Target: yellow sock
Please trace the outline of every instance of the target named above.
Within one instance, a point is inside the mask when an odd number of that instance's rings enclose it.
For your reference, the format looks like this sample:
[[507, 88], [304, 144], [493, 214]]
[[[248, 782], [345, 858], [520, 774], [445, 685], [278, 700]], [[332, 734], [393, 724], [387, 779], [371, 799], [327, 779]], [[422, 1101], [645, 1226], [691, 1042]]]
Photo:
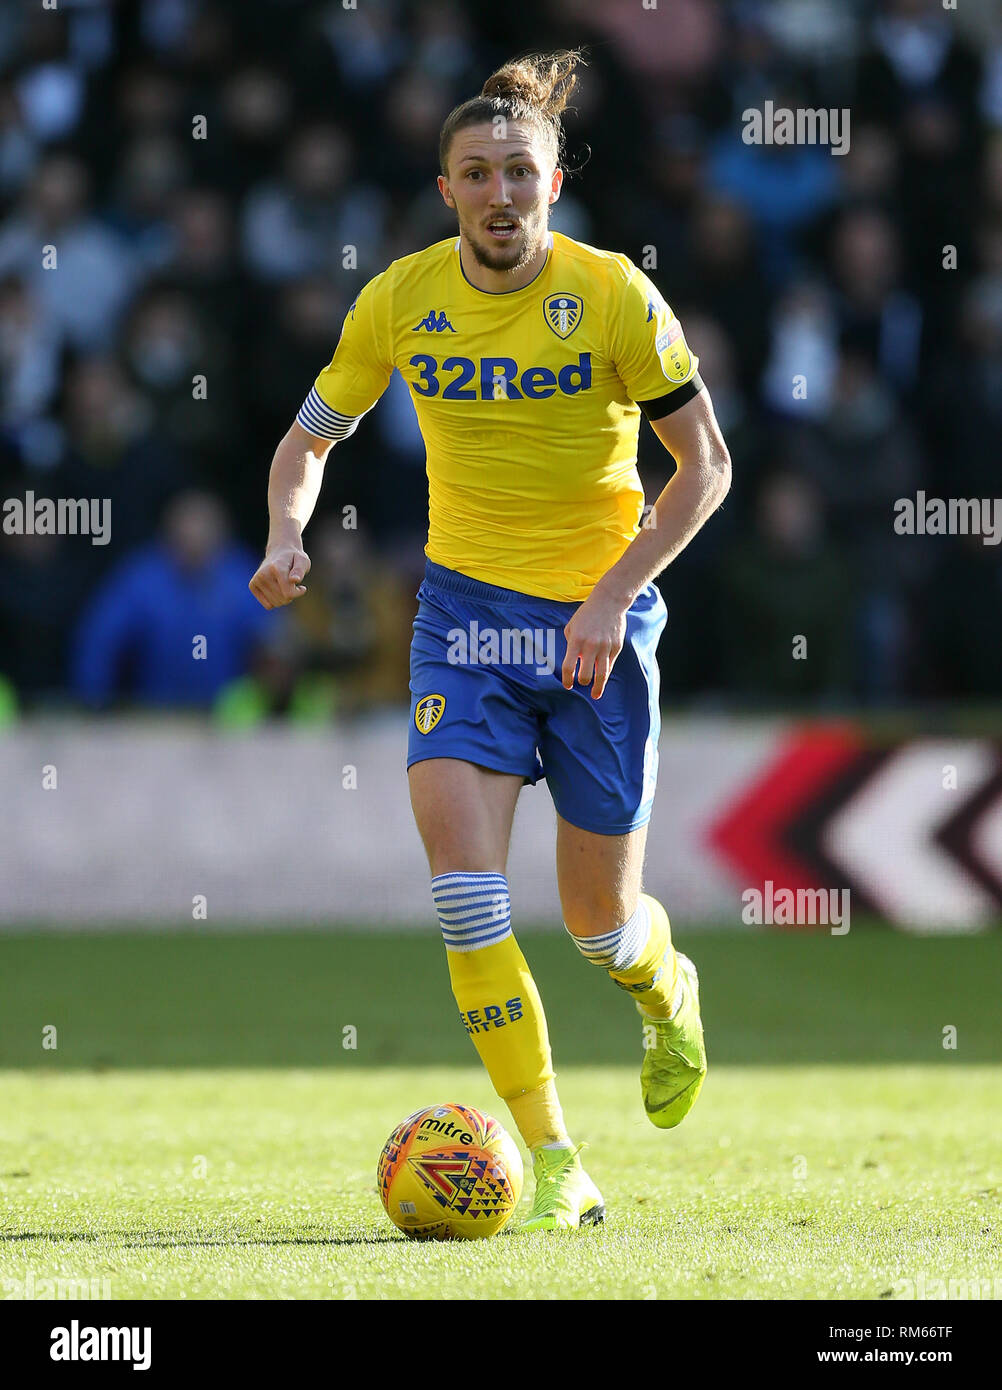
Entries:
[[630, 966], [621, 970], [609, 970], [611, 978], [632, 993], [649, 1016], [656, 1018], [671, 1018], [673, 1011], [678, 978], [677, 956], [672, 942], [669, 918], [663, 906], [654, 898], [646, 894], [640, 894], [640, 901], [647, 909], [650, 921], [650, 929], [639, 958]]
[[548, 1035], [541, 999], [525, 958], [511, 932], [507, 880], [501, 874], [455, 873], [436, 876], [431, 883], [446, 943], [450, 981], [462, 1018], [499, 1097], [506, 1101], [526, 1146], [568, 1141], [555, 1086]]
[[571, 1144], [566, 1130], [555, 1084], [551, 1078], [536, 1089], [520, 1095], [507, 1098], [507, 1104], [516, 1125], [527, 1147], [530, 1151], [543, 1144]]

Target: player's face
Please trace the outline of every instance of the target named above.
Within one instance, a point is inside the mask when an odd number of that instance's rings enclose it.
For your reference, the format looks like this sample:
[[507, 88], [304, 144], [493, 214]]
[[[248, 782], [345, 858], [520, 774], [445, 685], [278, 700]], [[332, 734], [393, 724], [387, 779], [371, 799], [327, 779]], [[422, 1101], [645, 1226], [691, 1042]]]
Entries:
[[454, 137], [449, 152], [449, 179], [438, 178], [439, 186], [447, 203], [457, 211], [460, 230], [480, 265], [492, 271], [514, 271], [529, 263], [541, 251], [547, 231], [549, 205], [558, 198], [563, 173], [555, 168], [544, 140], [531, 126], [511, 122], [507, 127], [504, 139], [495, 139], [491, 123], [463, 128]]

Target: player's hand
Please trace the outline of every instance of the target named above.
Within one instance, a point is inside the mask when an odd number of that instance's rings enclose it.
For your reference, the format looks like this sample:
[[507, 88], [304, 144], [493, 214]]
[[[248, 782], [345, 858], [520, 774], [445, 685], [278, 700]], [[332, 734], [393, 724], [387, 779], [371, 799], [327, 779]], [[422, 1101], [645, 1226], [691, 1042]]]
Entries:
[[616, 660], [623, 647], [626, 630], [626, 610], [616, 601], [599, 594], [596, 589], [580, 606], [564, 629], [567, 647], [561, 673], [562, 685], [569, 690], [573, 688], [577, 668], [577, 682], [582, 685], [592, 684], [591, 697], [597, 700], [603, 693]]
[[249, 584], [250, 591], [267, 610], [286, 605], [307, 592], [302, 582], [312, 566], [306, 552], [300, 547], [288, 542], [268, 552]]

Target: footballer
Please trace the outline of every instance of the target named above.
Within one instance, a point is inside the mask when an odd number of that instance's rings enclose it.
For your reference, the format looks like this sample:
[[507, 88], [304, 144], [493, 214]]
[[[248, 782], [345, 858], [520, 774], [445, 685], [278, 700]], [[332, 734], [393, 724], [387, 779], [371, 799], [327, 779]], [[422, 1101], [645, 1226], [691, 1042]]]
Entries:
[[[512, 931], [506, 863], [516, 802], [524, 785], [545, 778], [557, 813], [556, 866], [564, 926], [583, 957], [633, 997], [645, 1029], [641, 1089], [646, 1114], [662, 1130], [680, 1124], [699, 1094], [707, 1068], [695, 966], [674, 948], [666, 908], [641, 889], [645, 842], [656, 782], [660, 725], [657, 648], [667, 611], [654, 581], [719, 506], [731, 483], [728, 451], [679, 322], [651, 280], [624, 255], [586, 245], [548, 229], [549, 211], [562, 191], [562, 118], [582, 54], [564, 51], [512, 60], [447, 117], [440, 136], [438, 189], [458, 221], [458, 234], [396, 261], [364, 286], [346, 315], [339, 342], [273, 457], [268, 490], [270, 525], [266, 554], [249, 587], [267, 609], [301, 596], [310, 566], [301, 535], [315, 507], [330, 446], [351, 434], [399, 369], [410, 390], [428, 455], [429, 531], [411, 654], [408, 778], [415, 821], [425, 846], [453, 991], [466, 1029], [532, 1156], [536, 1187], [527, 1230], [575, 1228], [604, 1220], [604, 1202], [564, 1124], [541, 997]], [[644, 523], [636, 450], [642, 413], [678, 466]]]

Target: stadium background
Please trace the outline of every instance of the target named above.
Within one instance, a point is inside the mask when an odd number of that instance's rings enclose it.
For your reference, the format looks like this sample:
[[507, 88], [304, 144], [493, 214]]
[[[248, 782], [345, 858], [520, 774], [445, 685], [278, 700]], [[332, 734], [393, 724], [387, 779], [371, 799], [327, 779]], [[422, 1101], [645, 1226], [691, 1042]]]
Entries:
[[[991, 499], [996, 487], [1002, 384], [1002, 28], [990, 3], [657, 0], [540, 0], [530, 7], [468, 4], [59, 0], [0, 8], [0, 496], [111, 499], [111, 540], [0, 533], [0, 1270], [6, 1297], [30, 1298], [52, 1276], [106, 1281], [114, 1298], [913, 1297], [927, 1278], [979, 1281], [999, 1270], [999, 1051], [1002, 615], [999, 550], [975, 537], [895, 534], [894, 501], [917, 495]], [[637, 1102], [638, 1032], [618, 992], [577, 958], [560, 931], [552, 862], [553, 811], [543, 785], [521, 798], [511, 858], [514, 920], [545, 1002], [564, 1107], [610, 1202], [610, 1226], [597, 1243], [421, 1251], [393, 1238], [373, 1189], [378, 1146], [404, 1113], [447, 1097], [502, 1111], [456, 1017], [404, 778], [407, 648], [424, 528], [422, 449], [400, 380], [330, 461], [318, 515], [308, 532], [310, 595], [278, 615], [260, 611], [246, 589], [265, 537], [267, 467], [360, 285], [390, 261], [453, 231], [433, 184], [440, 120], [513, 53], [586, 43], [590, 58], [567, 130], [570, 168], [553, 226], [643, 263], [686, 326], [734, 458], [728, 501], [661, 581], [671, 615], [662, 645], [665, 741], [646, 872], [700, 970], [711, 1070], [698, 1111], [668, 1137], [648, 1126]], [[765, 103], [850, 109], [850, 152], [744, 145], [740, 114]], [[851, 931], [749, 925], [742, 895], [767, 885], [851, 891]], [[667, 479], [668, 460], [645, 424], [640, 465], [650, 499]]]
[[[399, 374], [362, 429], [332, 453], [318, 513], [307, 533], [313, 568], [307, 599], [266, 615], [245, 590], [266, 533], [265, 487], [270, 455], [335, 342], [357, 288], [392, 259], [449, 234], [455, 224], [434, 187], [436, 135], [444, 115], [506, 57], [527, 48], [586, 43], [589, 59], [567, 128], [570, 171], [552, 225], [645, 265], [686, 325], [733, 456], [734, 486], [722, 510], [661, 579], [671, 618], [661, 650], [667, 740], [651, 852], [652, 886], [690, 921], [739, 921], [741, 889], [759, 883], [852, 888], [857, 909], [928, 929], [984, 926], [1002, 906], [1002, 824], [996, 707], [1002, 688], [1002, 573], [998, 548], [976, 537], [895, 534], [894, 501], [914, 496], [992, 498], [1002, 404], [1002, 47], [990, 5], [782, 3], [543, 3], [531, 20], [455, 3], [144, 3], [8, 8], [0, 25], [0, 472], [3, 495], [108, 499], [111, 539], [0, 533], [0, 709], [5, 722], [4, 921], [173, 920], [202, 892], [209, 920], [426, 922], [423, 864], [400, 773], [409, 632], [426, 522], [423, 448]], [[849, 109], [850, 150], [743, 144], [741, 112], [764, 104]], [[553, 814], [544, 790], [523, 797], [512, 874], [525, 920], [557, 920], [547, 844]], [[668, 457], [645, 425], [639, 459], [650, 499], [668, 479]], [[371, 893], [387, 826], [400, 859]], [[195, 634], [207, 639], [205, 660], [189, 655]]]

